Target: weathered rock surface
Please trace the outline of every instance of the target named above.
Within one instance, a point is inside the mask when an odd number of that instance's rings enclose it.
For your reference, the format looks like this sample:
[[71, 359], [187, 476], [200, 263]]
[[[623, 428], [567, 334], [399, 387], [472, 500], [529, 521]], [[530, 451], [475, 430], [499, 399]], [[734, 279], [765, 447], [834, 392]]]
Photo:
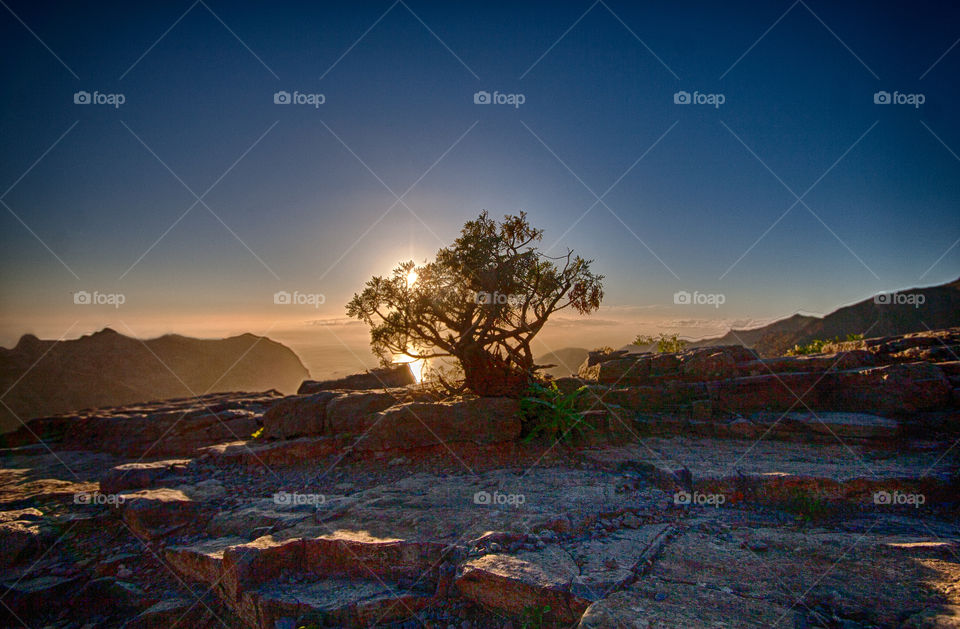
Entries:
[[162, 537], [196, 522], [200, 515], [200, 504], [181, 490], [162, 488], [164, 489], [150, 489], [121, 495], [122, 500], [118, 507], [123, 520], [133, 533], [141, 538], [150, 540]]
[[297, 390], [298, 394], [313, 394], [322, 391], [337, 390], [385, 389], [406, 386], [417, 382], [408, 364], [399, 364], [393, 366], [374, 369], [362, 374], [355, 374], [338, 379], [322, 381], [304, 381]]
[[124, 407], [98, 409], [72, 414], [31, 420], [26, 427], [4, 436], [7, 443], [14, 445], [35, 443], [39, 437], [47, 446], [57, 449], [98, 451], [133, 457], [158, 457], [192, 455], [200, 447], [220, 442], [247, 438], [258, 429], [263, 412], [281, 396], [274, 391], [263, 393], [212, 394], [193, 398], [176, 399]]
[[960, 607], [959, 451], [953, 392], [960, 384], [960, 361], [941, 361], [934, 350], [947, 336], [860, 346], [845, 354], [765, 362], [743, 349], [724, 347], [662, 355], [628, 356], [591, 355], [588, 369], [625, 360], [627, 375], [616, 386], [570, 377], [557, 382], [568, 393], [586, 386], [579, 411], [599, 430], [579, 443], [523, 444], [515, 400], [465, 397], [439, 400], [419, 387], [324, 391], [294, 396], [244, 396], [203, 412], [246, 411], [263, 436], [180, 433], [176, 413], [211, 405], [178, 400], [145, 408], [90, 412], [112, 427], [102, 446], [121, 453], [117, 440], [145, 418], [157, 417], [191, 452], [153, 455], [134, 434], [130, 456], [70, 448], [97, 448], [97, 440], [64, 430], [59, 440], [0, 452], [1, 625], [64, 628], [81, 616], [100, 626], [283, 629], [307, 626], [503, 629], [504, 625], [606, 627], [790, 626], [823, 627], [951, 626]]

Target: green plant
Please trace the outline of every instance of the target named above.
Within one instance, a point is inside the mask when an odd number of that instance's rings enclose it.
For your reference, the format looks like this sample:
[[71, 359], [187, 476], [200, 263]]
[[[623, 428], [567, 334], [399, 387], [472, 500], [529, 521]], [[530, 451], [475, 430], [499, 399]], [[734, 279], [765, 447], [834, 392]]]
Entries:
[[528, 431], [522, 442], [527, 443], [540, 436], [545, 436], [553, 440], [572, 441], [595, 428], [583, 419], [583, 414], [578, 409], [578, 401], [588, 389], [585, 385], [569, 393], [564, 393], [552, 382], [548, 387], [534, 381], [520, 401], [521, 417]]
[[655, 343], [657, 344], [657, 351], [660, 353], [677, 353], [682, 351], [687, 347], [688, 342], [679, 338], [678, 334], [668, 335], [664, 333], [660, 333], [658, 339], [652, 336], [638, 335], [635, 339], [632, 344], [643, 347]]
[[[795, 356], [800, 355], [807, 355], [821, 353], [828, 344], [834, 344], [842, 342], [839, 336], [836, 336], [832, 339], [815, 339], [806, 344], [796, 344], [792, 349], [788, 350], [787, 355]], [[848, 334], [845, 338], [846, 342], [858, 341], [864, 338], [864, 334]]]
[[827, 519], [834, 510], [834, 505], [825, 497], [819, 494], [796, 490], [781, 503], [781, 508], [785, 511], [792, 514], [805, 523], [816, 522]]
[[543, 605], [541, 606], [530, 606], [525, 608], [522, 613], [520, 620], [522, 629], [542, 629], [545, 625], [545, 617], [551, 610], [550, 605]]

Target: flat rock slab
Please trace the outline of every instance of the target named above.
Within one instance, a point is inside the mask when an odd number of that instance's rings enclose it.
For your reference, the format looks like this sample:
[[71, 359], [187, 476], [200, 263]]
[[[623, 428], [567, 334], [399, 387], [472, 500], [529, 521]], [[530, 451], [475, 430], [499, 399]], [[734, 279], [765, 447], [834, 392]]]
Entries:
[[274, 465], [310, 465], [316, 460], [340, 451], [343, 446], [341, 440], [331, 437], [305, 437], [301, 438], [269, 442], [257, 440], [234, 441], [202, 448], [197, 452], [208, 455], [219, 465], [233, 464], [267, 466]]
[[775, 478], [794, 477], [846, 482], [858, 479], [870, 479], [877, 482], [907, 479], [947, 480], [957, 473], [958, 461], [951, 453], [941, 458], [942, 451], [914, 452], [880, 452], [857, 445], [808, 444], [792, 442], [673, 437], [669, 438], [645, 438], [640, 446], [584, 450], [583, 456], [596, 463], [608, 468], [634, 464], [664, 471], [685, 468], [690, 471], [694, 481], [733, 479], [743, 476]]
[[224, 552], [229, 548], [245, 543], [247, 540], [239, 537], [230, 536], [221, 538], [209, 539], [193, 544], [166, 547], [164, 554], [165, 559], [179, 574], [192, 581], [207, 583], [211, 585], [218, 580], [222, 572], [222, 563]]
[[117, 507], [124, 522], [136, 536], [149, 540], [160, 538], [197, 521], [200, 511], [200, 503], [194, 500], [180, 489], [163, 488], [146, 490], [131, 493], [121, 494], [122, 501]]
[[218, 537], [235, 536], [250, 538], [257, 537], [292, 527], [304, 522], [314, 521], [314, 507], [310, 505], [279, 505], [272, 499], [261, 499], [252, 504], [241, 507], [237, 509], [220, 511], [211, 518], [207, 525], [207, 533]]
[[368, 627], [417, 616], [418, 612], [431, 603], [428, 593], [411, 593], [393, 584], [378, 580], [342, 579], [333, 578], [303, 583], [268, 582], [253, 590], [244, 593], [240, 615], [256, 627], [274, 627], [277, 622], [284, 618], [295, 619], [297, 628], [308, 622], [321, 620], [344, 627]]
[[622, 530], [606, 538], [559, 545], [548, 545], [539, 551], [521, 552], [515, 555], [491, 554], [468, 561], [464, 564], [456, 581], [457, 590], [466, 598], [484, 606], [519, 616], [527, 610], [550, 607], [549, 618], [562, 623], [575, 622], [591, 602], [599, 600], [632, 579], [634, 568], [648, 557], [648, 551], [669, 529], [669, 525], [657, 524], [630, 530]]
[[572, 558], [562, 550], [555, 547], [539, 552], [513, 555], [491, 554], [466, 562], [456, 581], [456, 588], [462, 596], [483, 606], [519, 616], [529, 609], [549, 607], [548, 618], [563, 623], [574, 622], [590, 604], [590, 600], [571, 593], [571, 588], [579, 573], [578, 567]]
[[[4, 592], [3, 599], [3, 606], [18, 614], [31, 615], [37, 613], [54, 601], [66, 598], [77, 591], [83, 580], [79, 577], [39, 576], [34, 578], [26, 578], [10, 583], [0, 584]], [[4, 609], [0, 618], [6, 615], [6, 609]], [[21, 623], [11, 620], [15, 625]]]
[[186, 473], [190, 459], [171, 459], [158, 461], [122, 464], [112, 468], [100, 479], [100, 492], [108, 494], [120, 493], [127, 490], [148, 488], [157, 484], [164, 479]]
[[624, 529], [606, 537], [586, 542], [563, 544], [563, 549], [575, 559], [580, 572], [573, 582], [573, 591], [592, 601], [599, 600], [620, 587], [633, 577], [634, 571], [638, 564], [649, 558], [664, 540], [672, 528], [666, 524], [652, 524], [633, 529]]
[[42, 505], [48, 503], [73, 503], [75, 494], [97, 491], [99, 479], [105, 469], [110, 469], [119, 462], [115, 456], [96, 452], [68, 450], [51, 453], [45, 449], [43, 455], [10, 454], [0, 457], [0, 508], [9, 509]]
[[960, 604], [960, 565], [955, 558], [960, 546], [956, 541], [931, 537], [897, 536], [817, 530], [802, 531], [790, 528], [745, 528], [719, 526], [691, 529], [666, 547], [650, 572], [650, 576], [663, 582], [695, 584], [700, 588], [733, 594], [741, 600], [760, 600], [808, 614], [811, 626], [826, 625], [828, 618], [817, 618], [813, 610], [828, 610], [839, 618], [857, 619], [871, 626], [897, 626], [908, 617], [939, 606]]
[[770, 428], [771, 432], [810, 433], [837, 437], [839, 439], [870, 439], [874, 440], [891, 439], [897, 436], [899, 424], [896, 420], [872, 414], [845, 412], [825, 412], [798, 412], [778, 413], [764, 412], [752, 414], [748, 420], [761, 426], [764, 433]]
[[772, 602], [740, 597], [730, 593], [683, 583], [676, 583], [654, 578], [644, 580], [623, 591], [617, 592], [589, 607], [580, 620], [577, 629], [648, 629], [652, 627], [678, 628], [695, 627], [726, 629], [784, 627], [788, 628], [797, 626], [794, 621], [795, 612]]

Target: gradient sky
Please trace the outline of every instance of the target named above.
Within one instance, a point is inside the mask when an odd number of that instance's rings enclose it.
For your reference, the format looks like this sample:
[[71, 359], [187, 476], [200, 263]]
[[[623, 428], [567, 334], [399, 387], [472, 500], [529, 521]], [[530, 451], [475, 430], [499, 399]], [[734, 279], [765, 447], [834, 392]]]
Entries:
[[[960, 9], [939, 2], [849, 3], [806, 2], [633, 4], [624, 2], [462, 3], [400, 2], [328, 3], [182, 2], [130, 7], [129, 3], [40, 3], [9, 0], [0, 13], [4, 106], [0, 138], [0, 343], [9, 346], [25, 331], [49, 338], [71, 337], [107, 326], [146, 337], [169, 331], [215, 336], [244, 331], [312, 330], [307, 321], [343, 319], [343, 306], [372, 274], [388, 272], [401, 259], [423, 260], [455, 237], [461, 225], [485, 208], [495, 215], [525, 209], [554, 254], [572, 246], [607, 276], [606, 306], [585, 326], [561, 321], [544, 333], [554, 346], [628, 342], [637, 331], [671, 330], [697, 337], [800, 312], [823, 313], [881, 291], [950, 281], [960, 275], [960, 126], [956, 114], [960, 97]], [[324, 294], [321, 308], [274, 305], [277, 290]], [[723, 307], [674, 305], [678, 290], [724, 294]], [[123, 307], [74, 305], [73, 292], [123, 293]], [[325, 94], [322, 106], [273, 104], [277, 90]], [[524, 94], [523, 106], [473, 104], [477, 90]], [[676, 91], [724, 94], [722, 106], [674, 104]], [[124, 94], [124, 105], [76, 105], [76, 91]], [[921, 106], [873, 103], [878, 90], [925, 95]], [[352, 328], [349, 342], [365, 346], [362, 329]]]

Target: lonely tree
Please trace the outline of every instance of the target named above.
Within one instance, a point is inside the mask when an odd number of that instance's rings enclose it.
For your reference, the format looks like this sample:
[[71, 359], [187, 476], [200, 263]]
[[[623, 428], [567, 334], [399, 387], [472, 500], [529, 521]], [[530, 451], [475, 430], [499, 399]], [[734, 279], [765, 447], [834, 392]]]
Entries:
[[524, 212], [495, 221], [485, 211], [476, 219], [466, 223], [455, 243], [438, 251], [435, 260], [418, 267], [412, 262], [401, 263], [389, 277], [374, 276], [347, 306], [347, 314], [370, 324], [371, 347], [385, 365], [401, 355], [411, 360], [453, 357], [461, 364], [467, 388], [482, 396], [519, 396], [529, 383], [535, 366], [530, 344], [553, 313], [569, 308], [583, 315], [597, 310], [603, 297], [602, 276], [591, 272], [591, 262], [569, 252], [559, 257], [549, 257], [536, 248], [543, 231], [531, 227]]

